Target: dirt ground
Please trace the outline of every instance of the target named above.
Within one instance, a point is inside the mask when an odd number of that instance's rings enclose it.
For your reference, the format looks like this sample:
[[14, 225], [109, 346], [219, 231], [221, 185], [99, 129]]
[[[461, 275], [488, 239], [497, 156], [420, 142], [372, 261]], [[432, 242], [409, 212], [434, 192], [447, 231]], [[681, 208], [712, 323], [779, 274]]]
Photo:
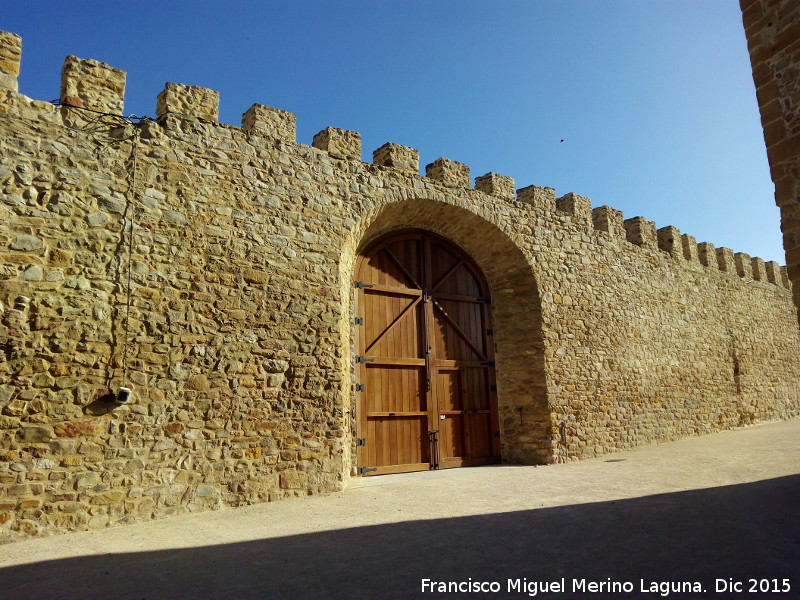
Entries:
[[0, 599], [44, 599], [202, 599], [497, 598], [800, 598], [800, 418], [629, 451], [581, 462], [543, 467], [497, 466], [357, 479], [344, 493], [185, 516], [93, 532], [61, 535], [0, 546]]

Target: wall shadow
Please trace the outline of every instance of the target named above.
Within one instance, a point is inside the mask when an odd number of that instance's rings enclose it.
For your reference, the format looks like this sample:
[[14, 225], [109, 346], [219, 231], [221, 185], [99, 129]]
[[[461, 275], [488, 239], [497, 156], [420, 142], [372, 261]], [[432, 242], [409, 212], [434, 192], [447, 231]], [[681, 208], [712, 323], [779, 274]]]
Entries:
[[[551, 580], [566, 578], [567, 590], [562, 593], [539, 593], [536, 598], [662, 598], [661, 593], [640, 593], [640, 582], [699, 581], [707, 591], [700, 594], [669, 593], [668, 598], [795, 597], [800, 586], [800, 474], [746, 484], [657, 495], [624, 500], [458, 518], [381, 525], [198, 548], [84, 557], [43, 562], [0, 569], [0, 597], [17, 600], [36, 599], [267, 599], [420, 598], [440, 595], [421, 592], [420, 580], [499, 581], [504, 589], [498, 594], [444, 594], [451, 598], [531, 597], [524, 592], [506, 592], [506, 579]], [[715, 594], [715, 578], [746, 582], [750, 578], [788, 579], [792, 592], [779, 594]], [[572, 593], [571, 578], [599, 581], [632, 581], [633, 593]], [[14, 552], [14, 544], [4, 547], [3, 552]]]

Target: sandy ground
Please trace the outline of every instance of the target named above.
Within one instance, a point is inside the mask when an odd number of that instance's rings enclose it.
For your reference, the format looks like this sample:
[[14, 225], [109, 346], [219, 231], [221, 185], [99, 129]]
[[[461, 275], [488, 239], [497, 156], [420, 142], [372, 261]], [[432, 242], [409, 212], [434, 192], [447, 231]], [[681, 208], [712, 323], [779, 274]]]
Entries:
[[[0, 599], [127, 599], [442, 598], [800, 598], [800, 420], [795, 419], [635, 450], [581, 462], [543, 467], [497, 466], [356, 479], [348, 490], [337, 494], [185, 516], [93, 532], [61, 535], [0, 546]], [[423, 590], [424, 580], [456, 583], [449, 594], [430, 584]]]

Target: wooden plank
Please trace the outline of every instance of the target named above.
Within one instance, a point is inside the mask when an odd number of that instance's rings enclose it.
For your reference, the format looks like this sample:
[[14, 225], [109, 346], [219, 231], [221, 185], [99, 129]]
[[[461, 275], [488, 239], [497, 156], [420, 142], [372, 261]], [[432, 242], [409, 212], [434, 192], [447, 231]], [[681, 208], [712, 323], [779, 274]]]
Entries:
[[386, 365], [409, 366], [425, 366], [425, 359], [421, 358], [409, 358], [387, 357], [368, 357], [370, 365]]
[[486, 357], [481, 350], [478, 349], [449, 315], [445, 309], [440, 304], [434, 300], [432, 303], [440, 312], [447, 322], [452, 328], [457, 335], [458, 335], [481, 360], [486, 360]]
[[475, 304], [484, 304], [487, 302], [486, 297], [475, 295], [468, 295], [452, 293], [437, 292], [430, 295], [437, 300], [446, 300], [458, 302], [463, 302]]
[[[379, 341], [391, 331], [399, 321], [411, 311], [420, 302], [421, 298], [416, 298], [401, 311], [390, 323], [385, 329], [383, 329], [364, 350], [365, 354]], [[395, 347], [395, 356], [401, 356], [403, 355], [399, 348]]]
[[459, 260], [436, 281], [431, 287], [431, 293], [435, 292], [456, 270], [463, 265], [463, 260]]
[[[410, 296], [414, 297], [422, 295], [422, 290], [420, 290], [393, 285], [382, 284], [378, 283], [372, 283], [370, 288], [360, 288], [366, 292], [366, 293], [375, 295], [382, 294]], [[362, 281], [363, 283], [367, 283], [366, 281]]]
[[395, 474], [428, 470], [429, 466], [429, 462], [423, 462], [419, 463], [415, 463], [399, 465], [382, 466], [378, 467], [376, 471], [365, 473], [365, 476], [370, 476], [391, 474]]
[[429, 413], [426, 411], [372, 411], [367, 413], [367, 418], [380, 417], [398, 417], [421, 416], [425, 416]]
[[471, 339], [465, 334], [454, 320], [450, 316], [444, 308], [439, 303], [434, 300], [433, 305], [440, 310], [439, 311], [453, 330], [481, 360], [486, 360], [486, 355], [473, 344]]
[[407, 268], [395, 255], [388, 246], [383, 249], [389, 256], [395, 264], [396, 266], [400, 268], [403, 273], [411, 284], [409, 287], [415, 288], [421, 291], [422, 287], [409, 272]]
[[451, 367], [483, 368], [490, 368], [489, 361], [469, 360], [438, 359], [437, 359], [432, 360], [433, 366], [438, 368]]

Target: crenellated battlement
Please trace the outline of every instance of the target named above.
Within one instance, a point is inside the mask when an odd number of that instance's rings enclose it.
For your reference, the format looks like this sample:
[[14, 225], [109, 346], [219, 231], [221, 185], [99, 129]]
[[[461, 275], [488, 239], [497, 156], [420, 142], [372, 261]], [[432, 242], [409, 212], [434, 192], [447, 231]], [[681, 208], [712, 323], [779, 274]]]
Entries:
[[[532, 185], [516, 189], [514, 178], [491, 172], [474, 178], [473, 187], [468, 165], [443, 157], [425, 166], [424, 178], [450, 188], [471, 189], [500, 200], [520, 202], [534, 211], [569, 217], [577, 224], [647, 250], [660, 250], [673, 259], [694, 263], [739, 277], [746, 281], [761, 281], [785, 286], [788, 281], [777, 264], [704, 242], [698, 244], [693, 236], [681, 233], [674, 225], [657, 228], [655, 223], [641, 216], [625, 219], [620, 211], [607, 206], [592, 208], [590, 198], [570, 193], [557, 198], [553, 188]], [[116, 115], [123, 115], [126, 72], [101, 62], [69, 56], [65, 60], [61, 75], [60, 101], [62, 105]], [[156, 121], [164, 125], [169, 117], [216, 123], [219, 117], [219, 92], [203, 87], [168, 82], [156, 98]], [[242, 116], [241, 129], [251, 135], [296, 143], [296, 117], [293, 113], [255, 103]], [[361, 135], [357, 132], [329, 127], [314, 135], [311, 145], [339, 160], [361, 160]], [[388, 142], [372, 152], [372, 164], [411, 176], [419, 176], [419, 150]], [[21, 57], [21, 38], [12, 33], [0, 32], [0, 89], [16, 93]]]

